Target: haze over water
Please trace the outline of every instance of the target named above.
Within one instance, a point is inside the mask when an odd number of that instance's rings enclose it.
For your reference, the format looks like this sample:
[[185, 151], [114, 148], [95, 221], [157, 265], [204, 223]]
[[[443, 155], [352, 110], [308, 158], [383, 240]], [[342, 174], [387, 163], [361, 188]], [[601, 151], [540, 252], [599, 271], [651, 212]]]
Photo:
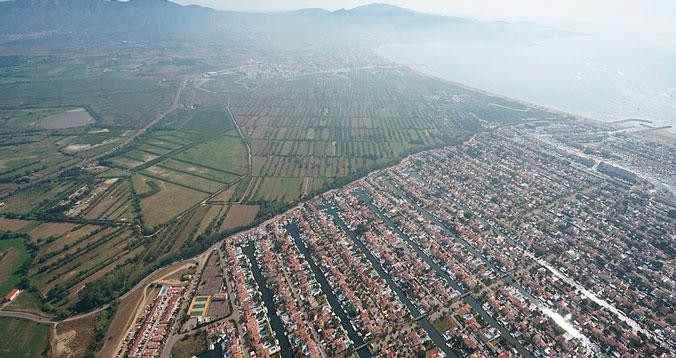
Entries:
[[653, 45], [637, 40], [632, 40], [613, 34], [602, 33], [591, 35], [540, 40], [533, 46], [509, 46], [465, 45], [442, 43], [389, 44], [376, 49], [379, 54], [393, 61], [407, 65], [429, 74], [500, 94], [576, 114], [607, 121], [631, 118], [651, 119], [655, 125], [670, 125], [676, 128], [676, 46]]

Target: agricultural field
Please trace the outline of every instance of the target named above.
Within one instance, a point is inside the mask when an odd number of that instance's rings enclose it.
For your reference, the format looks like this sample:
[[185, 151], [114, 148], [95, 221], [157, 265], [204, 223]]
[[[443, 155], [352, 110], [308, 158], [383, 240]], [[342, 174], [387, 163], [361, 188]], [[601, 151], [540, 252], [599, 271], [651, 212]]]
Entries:
[[94, 315], [76, 320], [58, 324], [51, 339], [50, 357], [55, 358], [80, 357], [84, 357], [87, 351], [88, 346], [94, 338], [96, 325], [97, 315]]
[[60, 141], [60, 138], [46, 135], [39, 133], [28, 133], [26, 134], [0, 134], [0, 141], [7, 145], [0, 146], [0, 180], [18, 183], [22, 181], [38, 179], [75, 163], [79, 160], [59, 152], [68, 145]]
[[43, 357], [49, 346], [50, 327], [47, 325], [39, 324], [24, 320], [6, 318], [2, 317], [0, 321], [0, 356], [6, 357], [29, 358], [34, 358]]
[[16, 271], [28, 258], [28, 254], [21, 240], [22, 239], [11, 239], [9, 240], [0, 240], [0, 294], [3, 297], [13, 288], [19, 283], [21, 279], [20, 275]]
[[22, 214], [26, 214], [35, 211], [47, 209], [52, 205], [67, 197], [70, 192], [76, 189], [78, 182], [70, 180], [66, 180], [51, 184], [43, 184], [34, 187], [28, 190], [20, 191], [14, 195], [5, 200], [6, 205], [0, 208], [0, 213], [6, 213], [8, 212]]
[[[246, 191], [245, 199], [251, 201], [272, 201], [293, 202], [305, 195], [331, 187], [333, 182], [386, 164], [409, 153], [441, 145], [463, 136], [461, 129], [452, 122], [443, 120], [444, 113], [432, 103], [431, 98], [437, 89], [419, 81], [413, 74], [396, 71], [355, 71], [339, 76], [316, 75], [259, 84], [255, 92], [237, 91], [236, 87], [231, 87], [225, 93], [231, 98], [230, 109], [249, 141], [252, 153], [252, 187]], [[220, 82], [222, 78], [208, 82], [209, 88], [222, 88]]]
[[[238, 71], [206, 80], [189, 65], [174, 64], [175, 47], [165, 59], [158, 59], [158, 53], [142, 54], [118, 44], [114, 53], [99, 53], [88, 60], [39, 58], [26, 73], [20, 68], [0, 68], [0, 139], [0, 195], [10, 194], [0, 199], [0, 229], [25, 235], [24, 260], [32, 260], [26, 276], [30, 287], [13, 307], [53, 315], [67, 315], [92, 309], [125, 292], [148, 273], [169, 262], [198, 254], [223, 234], [256, 224], [304, 198], [345, 183], [420, 150], [461, 142], [476, 131], [519, 119], [510, 117], [525, 114], [495, 107], [486, 112], [484, 103], [496, 100], [453, 86], [426, 79], [402, 69], [355, 70], [336, 74], [318, 72], [296, 77], [255, 79]], [[84, 168], [75, 165], [91, 157], [98, 158]], [[7, 288], [17, 284], [17, 277], [7, 277]], [[140, 131], [149, 121], [160, 118], [153, 127]], [[0, 261], [3, 265], [14, 266], [16, 259]], [[218, 67], [231, 67], [232, 63], [217, 63]]]
[[206, 142], [188, 150], [178, 155], [176, 159], [182, 162], [194, 164], [194, 165], [236, 175], [240, 175], [245, 174], [247, 169], [246, 156], [246, 150], [239, 137], [234, 136], [235, 132], [230, 132], [230, 135], [223, 136]]
[[38, 130], [19, 133], [4, 133], [0, 130], [0, 155], [0, 182], [19, 184], [34, 180], [39, 179], [79, 162], [83, 159], [97, 155], [109, 149], [124, 138], [129, 133], [125, 131], [86, 127], [54, 131]]
[[285, 202], [295, 200], [299, 198], [303, 182], [303, 178], [275, 177], [267, 177], [262, 179], [257, 191], [252, 198], [253, 201], [260, 200], [273, 201], [277, 200]]
[[[119, 210], [105, 219], [118, 220], [122, 217], [129, 221], [134, 221], [133, 210], [127, 210], [131, 205], [120, 198], [129, 194], [130, 200], [138, 202], [138, 214], [145, 229], [150, 230], [156, 229], [192, 209], [203, 200], [220, 196], [226, 192], [248, 173], [247, 152], [242, 140], [232, 128], [232, 119], [222, 106], [207, 105], [200, 107], [176, 111], [169, 115], [162, 128], [151, 133], [126, 150], [103, 161], [117, 170], [131, 174], [129, 180], [121, 178], [119, 183], [109, 190], [113, 197], [108, 197], [90, 211], [90, 219], [117, 198]], [[202, 224], [200, 231], [205, 232], [207, 224]], [[124, 189], [126, 183], [130, 183], [130, 190]]]
[[235, 204], [230, 207], [224, 220], [221, 227], [221, 231], [226, 231], [234, 229], [234, 228], [243, 227], [253, 222], [260, 208], [259, 206], [255, 205], [245, 205]]
[[134, 233], [127, 229], [119, 227], [110, 227], [106, 228], [86, 226], [82, 227], [77, 226], [67, 232], [57, 236], [50, 236], [50, 240], [44, 240], [39, 245], [36, 260], [41, 264], [29, 271], [34, 286], [44, 295], [49, 297], [52, 289], [51, 296], [61, 296], [54, 294], [60, 291], [67, 291], [82, 285], [93, 275], [100, 274], [101, 271], [110, 270], [139, 253], [134, 244]]
[[[204, 192], [191, 189], [165, 181], [156, 180], [146, 176], [139, 175], [138, 182], [143, 182], [149, 189], [152, 182], [156, 187], [156, 192], [146, 191], [140, 191], [144, 197], [140, 200], [140, 206], [144, 221], [146, 227], [152, 228], [160, 224], [165, 223], [206, 198], [208, 194]], [[143, 195], [153, 193], [147, 196]]]
[[[10, 305], [12, 309], [54, 316], [86, 311], [121, 294], [143, 276], [195, 245], [197, 235], [216, 235], [228, 211], [228, 205], [200, 205], [203, 201], [230, 195], [249, 172], [246, 146], [234, 126], [224, 100], [206, 101], [196, 97], [191, 88], [182, 89], [181, 80], [194, 75], [193, 62], [174, 61], [179, 50], [166, 49], [172, 57], [138, 52], [135, 47], [114, 43], [109, 53], [102, 52], [85, 58], [22, 57], [0, 69], [0, 224], [0, 230], [15, 238], [1, 241], [0, 287], [4, 294], [21, 281], [30, 286]], [[32, 263], [27, 271], [17, 275], [14, 270], [27, 260]], [[149, 130], [138, 131], [153, 119], [162, 119]], [[98, 159], [81, 167], [77, 165], [93, 156]], [[123, 142], [130, 143], [113, 152]]]
[[87, 197], [78, 204], [66, 212], [66, 215], [77, 217], [81, 217], [88, 220], [107, 220], [125, 222], [134, 222], [135, 214], [132, 207], [132, 199], [131, 185], [129, 181], [121, 178], [108, 178], [99, 183]]
[[[131, 77], [127, 74], [109, 72], [77, 79], [57, 76], [48, 79], [32, 78], [28, 81], [21, 81], [0, 84], [0, 100], [6, 103], [14, 103], [19, 104], [37, 102], [43, 107], [59, 106], [65, 103], [87, 105], [96, 116], [97, 123], [103, 125], [128, 126], [139, 126], [149, 118], [155, 116], [170, 105], [171, 94], [176, 87], [170, 84], [158, 85], [151, 82]], [[58, 96], [54, 96], [56, 88], [59, 92]]]
[[17, 219], [4, 218], [0, 217], [0, 231], [2, 231], [13, 232], [18, 231], [30, 224], [30, 221], [25, 220]]

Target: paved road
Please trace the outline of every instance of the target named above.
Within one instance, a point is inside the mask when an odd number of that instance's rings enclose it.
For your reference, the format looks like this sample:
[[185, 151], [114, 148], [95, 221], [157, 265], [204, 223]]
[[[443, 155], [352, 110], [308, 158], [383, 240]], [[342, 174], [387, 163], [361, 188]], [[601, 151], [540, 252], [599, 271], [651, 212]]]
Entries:
[[170, 335], [169, 337], [162, 348], [162, 350], [160, 354], [160, 358], [170, 358], [172, 357], [171, 352], [174, 345], [179, 341], [185, 337], [195, 332], [190, 331], [185, 333], [174, 335]]
[[[72, 321], [87, 317], [98, 313], [110, 307], [110, 302], [92, 311], [60, 320], [56, 320], [30, 313], [14, 311], [8, 311], [3, 308], [0, 312], [0, 317], [8, 317], [24, 319], [38, 323], [50, 324], [61, 323]], [[167, 265], [159, 268], [144, 278], [131, 289], [118, 298], [121, 300], [124, 299], [149, 281], [155, 274], [161, 270], [166, 269]], [[203, 253], [195, 257], [182, 262], [187, 263], [198, 259]]]
[[47, 324], [54, 324], [59, 322], [51, 319], [39, 316], [29, 313], [9, 311], [0, 311], [0, 317], [6, 317], [23, 319], [31, 321], [36, 323]]

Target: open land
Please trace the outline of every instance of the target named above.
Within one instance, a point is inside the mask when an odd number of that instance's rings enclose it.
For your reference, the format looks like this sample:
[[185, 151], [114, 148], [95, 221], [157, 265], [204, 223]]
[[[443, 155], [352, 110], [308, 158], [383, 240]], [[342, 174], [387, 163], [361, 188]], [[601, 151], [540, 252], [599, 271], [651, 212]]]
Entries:
[[3, 318], [0, 318], [0, 345], [2, 348], [0, 352], [3, 356], [14, 357], [42, 357], [49, 347], [49, 331], [50, 329], [48, 325], [38, 324], [28, 321], [19, 319]]
[[[208, 342], [221, 342], [221, 349], [232, 354], [309, 352], [309, 356], [335, 355], [358, 346], [362, 355], [426, 351], [427, 355], [466, 356], [473, 354], [534, 356], [544, 351], [557, 355], [634, 355], [641, 351], [654, 355], [670, 354], [674, 329], [663, 330], [673, 318], [667, 307], [672, 288], [665, 264], [671, 260], [672, 245], [662, 240], [674, 234], [674, 207], [668, 190], [654, 191], [652, 181], [660, 182], [662, 172], [668, 173], [669, 147], [638, 142], [619, 148], [615, 142], [628, 139], [604, 125], [554, 119], [533, 127], [527, 122], [478, 134], [462, 146], [434, 150], [410, 156], [399, 165], [372, 173], [365, 178], [320, 196], [250, 231], [227, 237], [222, 244], [235, 312], [245, 323], [219, 322], [210, 326]], [[601, 136], [605, 139], [582, 159], [572, 152], [582, 142]], [[599, 161], [612, 160], [598, 155], [607, 145], [616, 148], [613, 166], [599, 166]], [[643, 171], [620, 170], [619, 165], [629, 168], [638, 155], [644, 158]], [[320, 318], [324, 311], [333, 323], [330, 339]], [[621, 228], [631, 222], [650, 223], [631, 230]], [[266, 306], [267, 316], [256, 315], [257, 307]], [[247, 324], [255, 317], [265, 325]], [[397, 335], [408, 331], [406, 338]]]
[[[38, 41], [28, 50], [11, 41], [0, 46], [23, 59], [0, 68], [0, 256], [0, 293], [19, 286], [25, 290], [0, 313], [21, 313], [24, 319], [0, 317], [0, 329], [20, 345], [0, 342], [7, 356], [40, 356], [50, 344], [52, 356], [82, 355], [96, 351], [101, 356], [168, 356], [171, 351], [195, 354], [211, 345], [234, 356], [341, 356], [503, 356], [668, 355], [674, 352], [673, 274], [675, 223], [673, 145], [656, 133], [652, 136], [577, 118], [428, 77], [380, 58], [367, 50], [317, 49], [290, 54], [265, 44], [264, 51], [236, 43], [179, 43], [167, 40], [128, 42], [111, 37], [93, 48], [86, 38], [70, 38], [67, 43], [85, 53], [45, 56], [51, 45]], [[34, 322], [58, 322], [50, 339], [49, 327]]]

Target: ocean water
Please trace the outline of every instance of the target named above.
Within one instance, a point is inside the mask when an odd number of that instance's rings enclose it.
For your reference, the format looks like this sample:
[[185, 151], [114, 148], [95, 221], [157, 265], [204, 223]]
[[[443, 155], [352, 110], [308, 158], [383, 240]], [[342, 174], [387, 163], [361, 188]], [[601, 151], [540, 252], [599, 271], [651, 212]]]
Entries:
[[532, 46], [507, 46], [461, 45], [442, 43], [412, 43], [383, 45], [376, 50], [381, 56], [435, 76], [492, 92], [575, 114], [606, 121], [636, 118], [652, 120], [655, 126], [671, 125], [672, 132], [676, 127], [676, 46], [652, 45], [639, 41], [631, 41], [620, 36], [598, 35], [586, 35], [573, 37], [543, 40]]

